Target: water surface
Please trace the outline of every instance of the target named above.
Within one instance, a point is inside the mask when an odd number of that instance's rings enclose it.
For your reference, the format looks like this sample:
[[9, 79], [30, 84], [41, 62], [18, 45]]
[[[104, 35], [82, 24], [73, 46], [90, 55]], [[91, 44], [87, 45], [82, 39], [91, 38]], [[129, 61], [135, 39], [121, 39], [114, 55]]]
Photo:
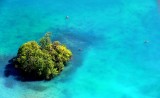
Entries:
[[[1, 0], [0, 3], [0, 73], [0, 98], [160, 98], [159, 90], [160, 92], [160, 51], [160, 12], [158, 2], [158, 0], [77, 0], [26, 0]], [[38, 41], [47, 31], [53, 32], [52, 40], [59, 40], [70, 48], [73, 52], [73, 59], [62, 73], [54, 79], [50, 81], [29, 81], [23, 82], [16, 80], [15, 76], [4, 77], [5, 67], [10, 59], [16, 55], [18, 47], [26, 41], [34, 40]], [[145, 40], [149, 40], [149, 43], [145, 44]], [[65, 19], [66, 16], [70, 16], [68, 20]], [[78, 51], [78, 49], [82, 49], [82, 51]]]

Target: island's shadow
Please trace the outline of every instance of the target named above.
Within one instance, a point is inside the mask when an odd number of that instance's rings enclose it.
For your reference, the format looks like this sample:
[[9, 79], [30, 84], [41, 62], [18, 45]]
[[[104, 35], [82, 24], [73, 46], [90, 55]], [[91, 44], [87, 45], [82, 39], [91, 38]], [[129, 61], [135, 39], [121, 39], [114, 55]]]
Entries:
[[15, 57], [13, 57], [13, 58], [9, 60], [7, 65], [5, 66], [4, 75], [5, 77], [14, 76], [14, 79], [20, 81], [25, 82], [38, 81], [43, 80], [39, 78], [37, 78], [34, 76], [31, 77], [30, 75], [26, 75], [22, 74], [20, 70], [16, 69], [14, 66], [14, 61]]
[[[40, 81], [43, 79], [38, 79], [34, 77], [27, 76], [23, 76], [19, 70], [14, 67], [14, 58], [13, 58], [9, 60], [7, 65], [5, 66], [4, 75], [6, 78], [4, 84], [5, 87], [8, 88], [12, 89], [15, 85], [17, 83], [13, 80], [21, 81], [22, 82], [18, 85], [23, 86], [24, 86], [28, 89], [30, 89], [38, 92], [42, 92], [48, 88], [49, 87], [40, 84], [39, 82], [39, 84], [35, 83], [37, 84], [32, 84], [32, 81]], [[13, 76], [14, 78], [14, 80], [11, 78], [8, 77]]]
[[20, 75], [18, 71], [19, 70], [16, 70], [13, 63], [14, 57], [13, 58], [9, 60], [7, 65], [5, 67], [4, 75], [5, 77], [14, 76], [19, 76]]

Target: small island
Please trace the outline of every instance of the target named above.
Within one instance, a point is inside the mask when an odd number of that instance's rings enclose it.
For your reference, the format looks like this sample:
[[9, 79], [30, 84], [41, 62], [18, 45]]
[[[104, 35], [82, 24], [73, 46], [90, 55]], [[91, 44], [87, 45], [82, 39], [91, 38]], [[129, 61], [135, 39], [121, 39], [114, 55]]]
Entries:
[[64, 45], [63, 45], [58, 41], [51, 42], [51, 33], [46, 33], [44, 37], [41, 38], [39, 42], [34, 41], [30, 41], [25, 43], [21, 46], [20, 47], [18, 51], [17, 55], [14, 60], [14, 64], [15, 68], [19, 70], [23, 76], [27, 76], [32, 77], [36, 79], [44, 79], [49, 80], [58, 75], [64, 68], [64, 67], [71, 58], [72, 56], [72, 52]]

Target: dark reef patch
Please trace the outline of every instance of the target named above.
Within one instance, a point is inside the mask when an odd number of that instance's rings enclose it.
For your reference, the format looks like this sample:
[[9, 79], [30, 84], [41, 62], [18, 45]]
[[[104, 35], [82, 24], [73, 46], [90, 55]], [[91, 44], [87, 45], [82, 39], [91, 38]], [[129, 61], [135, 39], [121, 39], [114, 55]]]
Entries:
[[64, 89], [61, 93], [65, 95], [65, 98], [72, 98], [71, 93], [66, 89]]
[[48, 88], [48, 87], [38, 84], [24, 83], [26, 84], [22, 84], [24, 85], [29, 89], [40, 92], [42, 92]]
[[11, 78], [7, 78], [4, 82], [4, 86], [7, 88], [8, 88], [12, 89], [15, 85], [16, 84]]

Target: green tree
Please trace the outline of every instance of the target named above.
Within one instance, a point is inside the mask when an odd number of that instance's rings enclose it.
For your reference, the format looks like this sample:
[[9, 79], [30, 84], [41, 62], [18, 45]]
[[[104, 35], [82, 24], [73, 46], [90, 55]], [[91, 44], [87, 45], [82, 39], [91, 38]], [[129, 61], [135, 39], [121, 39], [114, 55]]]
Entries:
[[66, 63], [71, 59], [72, 53], [65, 45], [60, 45], [62, 44], [58, 41], [54, 41], [52, 44], [50, 37], [52, 36], [48, 33], [43, 37], [41, 38], [39, 44], [37, 42], [33, 41], [28, 41], [30, 42], [25, 43], [21, 46], [20, 47], [18, 51], [17, 56], [15, 60], [15, 67], [19, 69], [24, 73], [31, 76], [36, 76], [37, 78], [50, 79], [59, 74], [64, 68], [65, 63]]
[[42, 49], [44, 49], [53, 42], [51, 42], [51, 37], [50, 39], [51, 35], [51, 33], [49, 32], [45, 34], [45, 36], [40, 39], [39, 43]]

